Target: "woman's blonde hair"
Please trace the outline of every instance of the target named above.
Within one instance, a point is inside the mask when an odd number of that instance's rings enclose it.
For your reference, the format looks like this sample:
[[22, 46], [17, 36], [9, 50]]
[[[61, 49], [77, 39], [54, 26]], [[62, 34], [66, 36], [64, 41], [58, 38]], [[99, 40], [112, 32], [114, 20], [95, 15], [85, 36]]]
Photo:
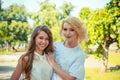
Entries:
[[86, 34], [86, 29], [83, 25], [81, 21], [80, 23], [80, 20], [78, 18], [74, 17], [69, 17], [67, 18], [62, 21], [60, 32], [60, 35], [62, 35], [62, 34], [64, 23], [67, 23], [71, 25], [75, 30], [77, 34], [78, 40], [80, 42], [81, 42], [86, 39], [87, 35], [86, 36], [87, 32]]

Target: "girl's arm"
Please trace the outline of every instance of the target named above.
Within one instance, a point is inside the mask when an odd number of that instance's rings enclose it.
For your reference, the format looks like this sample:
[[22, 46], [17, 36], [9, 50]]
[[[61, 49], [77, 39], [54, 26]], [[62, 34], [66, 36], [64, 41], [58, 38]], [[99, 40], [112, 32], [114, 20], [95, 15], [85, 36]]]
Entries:
[[21, 56], [18, 61], [18, 63], [13, 73], [12, 74], [11, 78], [9, 79], [12, 80], [19, 80], [20, 77], [22, 72], [23, 72], [26, 65], [26, 62], [28, 59], [27, 55], [26, 57], [23, 58], [25, 58], [25, 62], [23, 64]]

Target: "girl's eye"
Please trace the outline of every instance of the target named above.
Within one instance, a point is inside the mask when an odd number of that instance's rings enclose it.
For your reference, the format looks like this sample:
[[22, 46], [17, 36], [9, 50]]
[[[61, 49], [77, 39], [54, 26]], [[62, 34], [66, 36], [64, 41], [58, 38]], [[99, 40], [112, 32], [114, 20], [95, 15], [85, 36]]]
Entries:
[[39, 39], [43, 39], [44, 38], [40, 36]]
[[49, 40], [49, 38], [46, 38], [46, 40]]
[[41, 36], [40, 35], [39, 39], [44, 40], [42, 39], [49, 40], [49, 38], [45, 38]]

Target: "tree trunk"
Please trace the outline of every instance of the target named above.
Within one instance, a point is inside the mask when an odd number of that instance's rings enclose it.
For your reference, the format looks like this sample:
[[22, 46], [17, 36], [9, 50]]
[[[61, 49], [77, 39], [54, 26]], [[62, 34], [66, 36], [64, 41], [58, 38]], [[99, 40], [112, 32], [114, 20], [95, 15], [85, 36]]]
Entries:
[[6, 42], [6, 51], [8, 52], [10, 49], [10, 44], [7, 40]]
[[106, 46], [104, 44], [102, 47], [103, 58], [102, 56], [102, 62], [101, 71], [99, 72], [103, 72], [102, 73], [107, 71], [108, 59], [108, 48], [104, 47]]

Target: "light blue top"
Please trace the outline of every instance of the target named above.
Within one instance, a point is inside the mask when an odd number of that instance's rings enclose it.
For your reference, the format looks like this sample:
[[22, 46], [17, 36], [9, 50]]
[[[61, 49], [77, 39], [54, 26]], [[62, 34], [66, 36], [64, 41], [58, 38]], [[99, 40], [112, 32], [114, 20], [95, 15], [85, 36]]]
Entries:
[[[55, 42], [54, 44], [56, 48], [55, 49], [55, 53], [54, 51], [55, 55], [55, 60], [60, 67], [65, 71], [71, 75], [77, 78], [76, 80], [84, 80], [85, 72], [84, 67], [85, 57], [86, 57], [84, 52], [83, 51], [79, 46], [79, 45], [73, 48], [68, 48], [64, 46], [64, 42]], [[54, 72], [53, 71], [52, 80], [63, 80]]]

